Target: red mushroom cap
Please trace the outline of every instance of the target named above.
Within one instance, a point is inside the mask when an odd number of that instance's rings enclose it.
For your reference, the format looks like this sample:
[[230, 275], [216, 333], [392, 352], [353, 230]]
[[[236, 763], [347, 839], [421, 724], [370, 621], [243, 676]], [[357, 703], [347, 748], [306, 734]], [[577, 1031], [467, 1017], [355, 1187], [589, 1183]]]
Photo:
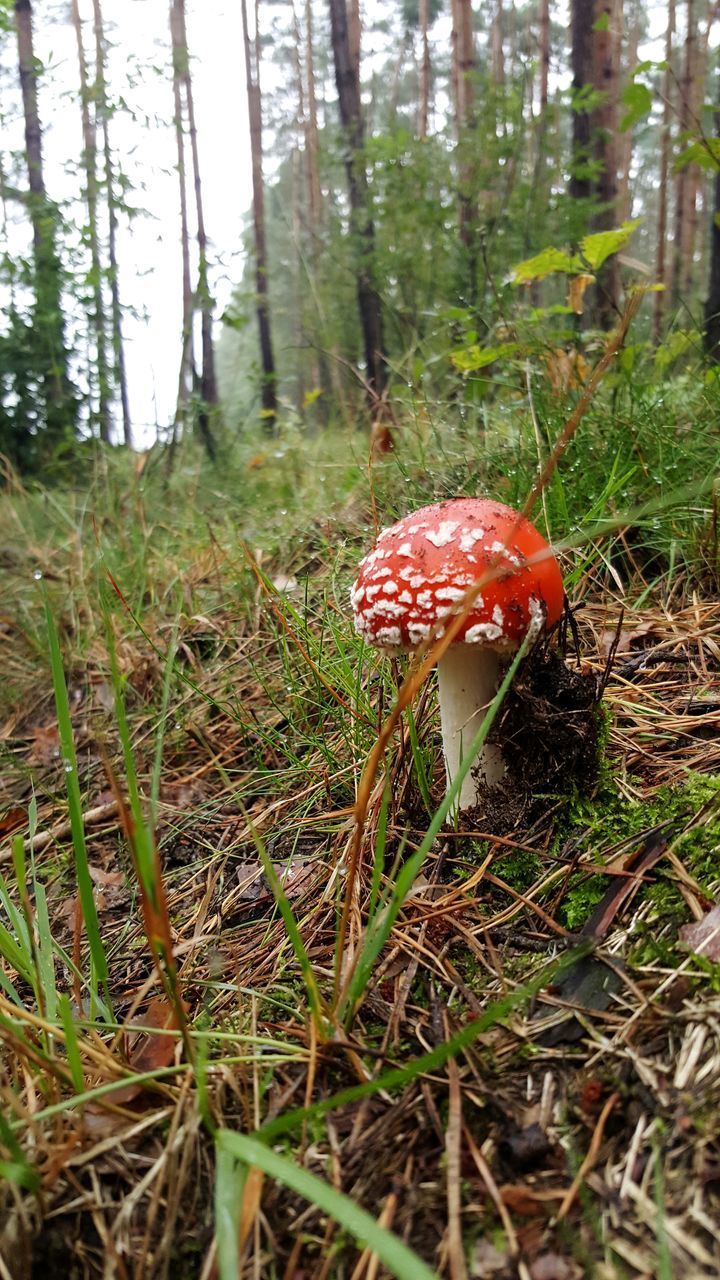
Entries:
[[[546, 625], [553, 625], [562, 615], [564, 596], [562, 577], [546, 541], [529, 521], [502, 504], [489, 499], [454, 498], [419, 509], [380, 533], [375, 547], [361, 562], [359, 574], [351, 592], [355, 629], [370, 643], [391, 649], [418, 647], [441, 618], [454, 612], [471, 584], [492, 566], [503, 572], [481, 589], [455, 640], [510, 650], [518, 648], [532, 620], [542, 611]], [[530, 565], [528, 559], [542, 556], [543, 552], [549, 553]]]

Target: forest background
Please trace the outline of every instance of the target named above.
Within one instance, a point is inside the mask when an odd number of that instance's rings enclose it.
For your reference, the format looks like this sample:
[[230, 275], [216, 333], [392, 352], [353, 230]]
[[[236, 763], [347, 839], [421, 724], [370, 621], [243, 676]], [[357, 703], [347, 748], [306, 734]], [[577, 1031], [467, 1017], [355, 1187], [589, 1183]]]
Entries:
[[[359, 6], [358, 0], [225, 1], [223, 7], [177, 0], [0, 0], [0, 1190], [0, 1277], [158, 1277], [536, 1280], [720, 1274], [720, 617], [720, 20], [718, 0], [572, 0], [421, 0]], [[348, 590], [381, 524], [454, 494], [486, 495], [529, 511], [559, 560], [567, 597], [564, 621], [535, 647], [492, 712], [523, 761], [512, 785], [457, 822], [446, 786], [434, 670], [370, 650], [353, 628]]]
[[[77, 438], [147, 443], [199, 429], [211, 451], [216, 433], [231, 440], [261, 412], [272, 425], [278, 405], [309, 426], [354, 420], [363, 381], [367, 395], [431, 398], [450, 413], [486, 399], [494, 347], [518, 368], [529, 353], [546, 367], [556, 349], [583, 349], [580, 330], [612, 327], [626, 287], [652, 286], [636, 336], [662, 348], [657, 359], [670, 365], [703, 340], [712, 357], [717, 345], [717, 297], [715, 5], [576, 4], [572, 6], [461, 3], [370, 7], [269, 4], [228, 17], [191, 14], [190, 44], [184, 5], [138, 5], [112, 12], [78, 2], [67, 5], [4, 5], [2, 46], [3, 95], [0, 448], [14, 466], [40, 469]], [[548, 246], [570, 251], [586, 234], [619, 228], [634, 218], [637, 225], [624, 259], [610, 253], [586, 302], [566, 298], [549, 261], [513, 277], [513, 268]], [[146, 47], [132, 50], [132, 26], [141, 11]], [[598, 259], [563, 266], [560, 271], [582, 277]], [[193, 68], [192, 39], [203, 57]]]

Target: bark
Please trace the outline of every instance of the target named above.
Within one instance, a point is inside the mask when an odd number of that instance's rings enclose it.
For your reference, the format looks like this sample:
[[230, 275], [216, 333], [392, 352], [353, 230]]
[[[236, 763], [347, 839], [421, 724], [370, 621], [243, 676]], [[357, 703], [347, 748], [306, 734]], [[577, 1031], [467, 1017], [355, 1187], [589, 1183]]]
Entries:
[[180, 230], [182, 273], [182, 337], [177, 399], [173, 436], [174, 441], [185, 421], [192, 390], [196, 380], [196, 372], [193, 329], [195, 309], [195, 298], [192, 284], [187, 186], [187, 175], [183, 102], [183, 66], [187, 56], [187, 50], [183, 48], [180, 29], [172, 8], [170, 18], [173, 59], [173, 115], [179, 184]]
[[503, 88], [505, 81], [505, 70], [503, 41], [504, 37], [504, 21], [503, 0], [495, 0], [495, 5], [491, 29], [491, 45], [492, 79], [496, 89]]
[[[710, 275], [709, 290], [705, 310], [705, 320], [706, 324], [704, 342], [706, 353], [715, 363], [720, 363], [720, 167], [717, 168], [714, 181], [713, 216], [711, 226], [710, 255]], [[720, 144], [720, 72], [718, 72], [718, 92], [714, 134]]]
[[249, 30], [246, 0], [241, 0], [241, 6], [252, 163], [253, 219], [256, 272], [256, 306], [262, 370], [262, 404], [265, 423], [270, 431], [274, 430], [277, 411], [276, 377], [271, 335], [269, 307], [262, 156], [262, 104], [260, 80], [260, 54], [259, 33], [256, 29], [255, 40], [251, 41]]
[[572, 200], [588, 200], [592, 194], [591, 169], [591, 115], [578, 101], [577, 97], [592, 82], [593, 68], [593, 42], [594, 0], [571, 0], [571, 53], [573, 98], [571, 172], [569, 190]]
[[539, 109], [541, 117], [545, 114], [548, 103], [548, 95], [550, 56], [550, 5], [549, 0], [540, 0], [539, 11], [539, 70], [540, 74], [539, 97]]
[[[617, 170], [618, 164], [617, 141], [619, 69], [619, 44], [620, 0], [595, 0], [593, 42], [593, 88], [602, 95], [602, 100], [591, 116], [591, 129], [598, 175], [594, 194], [600, 206], [593, 219], [593, 230], [598, 231], [610, 230], [618, 225], [617, 189]], [[605, 329], [612, 328], [618, 319], [620, 295], [620, 276], [617, 255], [612, 255], [598, 272], [591, 317], [594, 323]]]
[[653, 325], [653, 337], [655, 342], [659, 341], [662, 331], [670, 269], [669, 255], [672, 247], [667, 240], [668, 218], [668, 180], [671, 143], [672, 103], [671, 98], [672, 80], [673, 38], [675, 34], [675, 0], [669, 0], [665, 47], [665, 66], [662, 91], [663, 108], [659, 182], [656, 263], [656, 282], [666, 287], [654, 294]]
[[114, 374], [120, 396], [124, 444], [132, 448], [132, 429], [129, 402], [122, 323], [122, 309], [119, 284], [119, 268], [117, 252], [118, 222], [118, 204], [115, 189], [115, 177], [110, 136], [110, 115], [107, 96], [106, 65], [106, 45], [101, 0], [93, 0], [93, 11], [95, 46], [95, 76], [94, 93], [96, 117], [101, 126], [102, 133], [105, 194], [108, 212], [108, 255], [111, 304], [112, 346], [114, 362]]
[[76, 425], [77, 405], [68, 376], [61, 288], [62, 272], [56, 245], [56, 210], [47, 197], [44, 176], [41, 124], [38, 105], [37, 66], [34, 51], [32, 6], [30, 0], [14, 0], [19, 75], [22, 95], [26, 160], [29, 190], [27, 201], [33, 233], [34, 284], [35, 290], [34, 323], [48, 432], [58, 438]]
[[419, 0], [419, 20], [421, 47], [418, 112], [417, 119], [417, 136], [422, 140], [427, 138], [428, 130], [431, 66], [428, 27], [429, 29], [429, 0]]
[[363, 338], [367, 383], [371, 407], [375, 407], [386, 386], [386, 362], [381, 301], [373, 280], [373, 265], [375, 240], [364, 156], [364, 126], [360, 90], [359, 67], [355, 52], [359, 46], [354, 30], [356, 4], [351, 5], [352, 21], [349, 22], [346, 0], [329, 0], [333, 55], [341, 121], [345, 139], [345, 161], [351, 210], [351, 230], [357, 245], [357, 299]]
[[312, 235], [316, 235], [320, 225], [322, 214], [322, 196], [319, 171], [319, 148], [316, 83], [315, 79], [312, 8], [311, 0], [306, 0], [306, 67], [307, 89], [307, 116], [305, 146], [306, 151], [309, 219]]
[[474, 74], [476, 67], [471, 0], [452, 0], [453, 83], [455, 94], [455, 129], [458, 142], [458, 208], [460, 240], [467, 258], [467, 296], [471, 307], [475, 304], [477, 289], [478, 245], [477, 189], [473, 148], [467, 135], [474, 125]]
[[[678, 171], [675, 192], [675, 224], [672, 298], [675, 304], [691, 290], [693, 272], [693, 260], [696, 220], [697, 165], [689, 163]], [[693, 106], [696, 96], [697, 29], [694, 0], [686, 0], [686, 29], [683, 60], [683, 69], [679, 96], [678, 119], [681, 134], [692, 134], [695, 124]]]
[[71, 0], [71, 17], [75, 33], [78, 57], [83, 148], [82, 163], [85, 174], [88, 233], [92, 266], [93, 324], [96, 353], [98, 396], [97, 421], [102, 441], [111, 442], [112, 427], [110, 373], [103, 282], [103, 266], [101, 253], [98, 214], [97, 147], [96, 121], [90, 112], [91, 95], [79, 4], [78, 0]]
[[[618, 209], [618, 220], [621, 222], [630, 218], [632, 214], [632, 205], [631, 172], [633, 152], [633, 130], [629, 127], [619, 138], [619, 171], [617, 205]], [[635, 10], [627, 39], [625, 63], [628, 79], [631, 78], [638, 61], [638, 51], [640, 39], [640, 14]]]
[[202, 362], [200, 376], [200, 411], [196, 421], [211, 459], [215, 457], [214, 436], [209, 417], [218, 417], [218, 380], [215, 371], [215, 348], [213, 340], [213, 301], [211, 297], [208, 270], [208, 233], [205, 228], [205, 211], [202, 202], [202, 184], [200, 174], [200, 152], [197, 143], [197, 129], [188, 51], [186, 20], [184, 16], [184, 0], [174, 0], [184, 56], [183, 82], [192, 165], [192, 187], [195, 194], [195, 212], [197, 227], [197, 305], [200, 311], [200, 341]]

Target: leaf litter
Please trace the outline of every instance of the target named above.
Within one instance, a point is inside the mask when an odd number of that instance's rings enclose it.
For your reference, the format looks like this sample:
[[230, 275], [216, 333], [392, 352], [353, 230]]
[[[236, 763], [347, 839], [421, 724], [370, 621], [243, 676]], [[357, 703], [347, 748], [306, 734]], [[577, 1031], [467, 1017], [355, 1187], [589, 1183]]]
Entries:
[[[304, 1014], [299, 973], [253, 842], [253, 830], [269, 843], [272, 866], [295, 908], [311, 963], [319, 976], [332, 971], [339, 856], [347, 838], [353, 779], [344, 719], [329, 702], [322, 723], [301, 732], [287, 713], [283, 630], [270, 617], [253, 640], [264, 657], [263, 681], [239, 656], [230, 618], [212, 618], [222, 657], [197, 673], [205, 705], [188, 698], [195, 724], [170, 733], [158, 831], [172, 933], [191, 1024], [209, 1029], [211, 1049], [205, 1086], [214, 1121], [244, 1131], [442, 1045], [478, 1010], [521, 986], [546, 958], [583, 936], [591, 950], [559, 982], [480, 1036], [447, 1068], [422, 1073], [396, 1089], [333, 1108], [321, 1129], [292, 1135], [293, 1149], [309, 1170], [330, 1179], [377, 1217], [392, 1204], [392, 1227], [439, 1270], [460, 1235], [471, 1240], [468, 1274], [566, 1278], [586, 1273], [599, 1248], [632, 1274], [655, 1274], [658, 1231], [662, 1228], [674, 1267], [700, 1276], [720, 1269], [715, 1223], [720, 1205], [720, 999], [678, 941], [696, 949], [698, 926], [716, 930], [710, 895], [720, 879], [719, 834], [706, 794], [686, 788], [688, 777], [714, 779], [720, 772], [717, 609], [692, 598], [643, 608], [628, 649], [620, 645], [605, 691], [610, 779], [594, 775], [580, 818], [568, 823], [572, 795], [477, 836], [447, 832], [435, 845], [397, 921], [348, 1038], [316, 1045]], [[0, 1256], [18, 1258], [19, 1276], [53, 1266], [69, 1276], [170, 1273], [190, 1256], [212, 1267], [212, 1146], [201, 1124], [199, 1095], [178, 1049], [178, 1030], [147, 955], [138, 905], [106, 898], [101, 913], [118, 1016], [134, 1028], [114, 1055], [97, 1034], [81, 1041], [88, 1086], [118, 1085], [106, 1104], [69, 1107], [44, 1122], [35, 1064], [44, 1051], [41, 1030], [25, 1020], [22, 1080], [4, 1076], [1, 1089], [23, 1133], [32, 1125], [34, 1159], [46, 1175], [44, 1198], [31, 1200], [4, 1183]], [[313, 1207], [265, 1178], [246, 1202], [249, 1275], [266, 1275], [303, 1240], [301, 1267], [313, 1277], [330, 1250], [351, 1275], [353, 1249]], [[401, 851], [420, 843], [427, 818], [415, 783], [411, 741], [402, 727], [390, 763], [392, 787], [383, 878]], [[97, 893], [129, 883], [129, 863], [114, 801], [87, 828]], [[54, 911], [60, 920], [67, 830], [55, 795], [40, 794], [37, 829]], [[608, 637], [621, 606], [611, 598], [578, 614], [584, 666], [595, 687], [606, 672]], [[659, 818], [608, 840], [592, 825], [606, 788], [633, 813]], [[19, 765], [3, 782], [19, 821], [27, 804], [26, 737], [5, 738]], [[565, 924], [568, 902], [597, 877], [603, 884], [575, 931]], [[138, 640], [137, 733], [147, 729], [144, 706], [152, 664]], [[418, 736], [439, 765], [431, 697], [417, 723]], [[89, 754], [83, 764], [87, 810], [102, 791], [102, 770]], [[699, 863], [715, 849], [714, 867], [685, 864], [683, 849], [696, 831]], [[459, 1178], [450, 1207], [457, 1234], [448, 1236], [448, 1152]], [[292, 676], [304, 698], [313, 680], [299, 659]], [[358, 880], [359, 903], [366, 905], [371, 886], [370, 861]], [[161, 1073], [150, 1088], [122, 1080], [126, 1073]], [[675, 892], [673, 912], [665, 919], [654, 891]], [[547, 1039], [548, 1002], [564, 1033]], [[657, 814], [673, 794], [682, 798], [682, 813]], [[379, 807], [367, 822], [368, 850], [378, 835]], [[658, 1166], [663, 1168], [662, 1220], [655, 1192]], [[262, 1052], [248, 1051], [247, 1037], [268, 1042]], [[188, 857], [172, 859], [178, 841], [187, 841]], [[229, 687], [244, 719], [230, 713]], [[103, 1132], [88, 1120], [111, 1116]], [[233, 799], [241, 784], [245, 814]]]

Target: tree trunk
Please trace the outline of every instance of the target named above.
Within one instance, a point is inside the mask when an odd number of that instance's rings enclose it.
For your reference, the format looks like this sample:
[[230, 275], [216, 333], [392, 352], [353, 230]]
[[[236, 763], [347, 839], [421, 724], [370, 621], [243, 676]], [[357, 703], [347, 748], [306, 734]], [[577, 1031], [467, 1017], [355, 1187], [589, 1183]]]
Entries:
[[[707, 354], [715, 363], [720, 363], [720, 165], [715, 172], [714, 186], [713, 217], [711, 227], [710, 258], [710, 277], [709, 290], [705, 310], [705, 323], [704, 346]], [[714, 134], [720, 145], [720, 92], [718, 92]], [[718, 77], [718, 90], [720, 90], [720, 71]]]
[[[591, 132], [598, 175], [595, 192], [599, 207], [593, 219], [594, 231], [612, 230], [618, 223], [617, 192], [617, 144], [619, 57], [619, 0], [595, 0], [593, 40], [593, 87], [603, 98], [591, 116]], [[597, 273], [597, 283], [593, 291], [592, 321], [601, 328], [611, 329], [617, 321], [620, 308], [620, 276], [617, 255], [611, 255]]]
[[418, 112], [417, 119], [417, 132], [419, 139], [423, 140], [427, 138], [428, 131], [431, 66], [428, 27], [429, 29], [429, 0], [419, 0], [419, 20], [421, 47]]
[[[619, 223], [632, 217], [632, 204], [631, 173], [633, 150], [633, 131], [631, 126], [619, 138], [619, 173], [617, 202]], [[631, 82], [632, 75], [637, 64], [640, 38], [640, 16], [636, 9], [632, 19], [626, 46], [625, 68], [628, 82]]]
[[[690, 291], [692, 283], [696, 213], [697, 165], [687, 164], [678, 171], [676, 183], [675, 226], [672, 298], [675, 304]], [[693, 118], [693, 104], [696, 99], [695, 79], [697, 55], [697, 31], [694, 0], [686, 0], [686, 28], [683, 66], [678, 113], [679, 128], [681, 133], [691, 133], [696, 124]]]
[[256, 308], [261, 356], [262, 378], [261, 394], [264, 422], [270, 432], [274, 431], [277, 411], [276, 376], [271, 336], [269, 307], [262, 157], [262, 103], [260, 83], [260, 33], [256, 30], [254, 43], [250, 39], [246, 0], [241, 0], [241, 6], [252, 163], [253, 219], [256, 268]]
[[539, 57], [540, 79], [539, 96], [540, 94], [539, 109], [541, 117], [546, 113], [548, 102], [548, 95], [550, 56], [550, 5], [549, 0], [540, 0], [539, 11]]
[[43, 390], [47, 432], [57, 439], [76, 426], [77, 405], [68, 376], [61, 288], [62, 270], [56, 246], [57, 211], [47, 197], [44, 177], [41, 126], [38, 107], [37, 85], [38, 67], [34, 52], [31, 0], [15, 0], [15, 23], [17, 40], [18, 64], [23, 106], [26, 160], [29, 186], [28, 206], [33, 232], [34, 280], [35, 293], [34, 326]]
[[103, 285], [103, 269], [98, 221], [97, 142], [96, 122], [90, 111], [91, 92], [89, 87], [87, 65], [78, 0], [71, 0], [71, 16], [77, 44], [83, 141], [82, 163], [85, 173], [89, 240], [92, 266], [93, 324], [95, 338], [98, 394], [98, 409], [97, 418], [101, 439], [106, 443], [111, 442], [111, 393], [106, 320]]
[[170, 12], [170, 24], [173, 60], [173, 115], [179, 184], [181, 257], [182, 265], [182, 341], [175, 418], [173, 429], [173, 441], [177, 439], [180, 428], [185, 424], [193, 386], [197, 378], [194, 348], [194, 332], [195, 298], [192, 283], [187, 190], [187, 172], [185, 152], [185, 133], [183, 103], [183, 69], [187, 56], [187, 49], [183, 47], [181, 30], [172, 6]]
[[669, 0], [665, 47], [665, 64], [662, 93], [663, 105], [659, 182], [656, 263], [656, 282], [665, 287], [654, 294], [653, 325], [653, 338], [656, 343], [661, 337], [670, 272], [668, 258], [672, 246], [667, 244], [668, 212], [668, 179], [671, 142], [672, 106], [671, 96], [672, 84], [673, 39], [675, 32], [675, 0]]
[[306, 46], [307, 113], [305, 141], [307, 174], [309, 223], [312, 236], [317, 236], [322, 214], [322, 196], [319, 171], [319, 148], [316, 86], [314, 64], [313, 26], [311, 0], [306, 0], [305, 14], [306, 20]]
[[101, 124], [103, 143], [103, 162], [106, 200], [108, 211], [108, 251], [114, 373], [120, 395], [124, 441], [127, 447], [132, 447], [132, 432], [122, 327], [122, 310], [119, 285], [119, 269], [117, 253], [118, 216], [109, 122], [110, 116], [107, 99], [106, 60], [106, 47], [101, 0], [93, 0], [95, 48], [95, 82], [93, 90], [95, 104], [96, 120]]
[[455, 95], [455, 129], [458, 142], [458, 208], [460, 240], [466, 255], [467, 267], [466, 292], [471, 308], [475, 305], [477, 293], [478, 245], [477, 193], [474, 149], [467, 134], [474, 124], [474, 86], [473, 77], [476, 69], [471, 0], [452, 0], [452, 22], [453, 84]]
[[491, 29], [491, 48], [492, 76], [493, 84], [496, 90], [500, 89], [504, 86], [505, 80], [504, 45], [504, 21], [503, 0], [495, 0], [495, 5]]
[[[364, 128], [361, 102], [359, 66], [356, 56], [359, 38], [354, 31], [355, 17], [349, 25], [346, 0], [329, 0], [333, 54], [341, 121], [345, 137], [345, 161], [351, 210], [351, 231], [358, 245], [357, 280], [357, 298], [364, 345], [367, 384], [371, 407], [375, 408], [386, 386], [386, 368], [381, 301], [373, 280], [373, 266], [375, 242], [364, 156]], [[355, 14], [357, 4], [352, 0], [350, 13]]]
[[202, 362], [200, 376], [200, 407], [197, 423], [210, 457], [215, 458], [215, 439], [211, 421], [218, 418], [218, 380], [215, 374], [215, 348], [213, 340], [213, 301], [211, 297], [208, 270], [208, 234], [205, 229], [205, 211], [202, 202], [202, 185], [200, 177], [200, 152], [197, 143], [197, 129], [188, 51], [186, 19], [184, 15], [184, 0], [172, 0], [179, 34], [179, 45], [184, 55], [182, 79], [192, 162], [192, 186], [195, 193], [195, 212], [197, 224], [197, 305], [200, 311], [200, 341]]
[[591, 138], [592, 138], [590, 113], [578, 97], [593, 81], [593, 42], [594, 0], [571, 0], [571, 49], [573, 106], [572, 129], [571, 170], [569, 192], [572, 200], [589, 200], [592, 194]]

